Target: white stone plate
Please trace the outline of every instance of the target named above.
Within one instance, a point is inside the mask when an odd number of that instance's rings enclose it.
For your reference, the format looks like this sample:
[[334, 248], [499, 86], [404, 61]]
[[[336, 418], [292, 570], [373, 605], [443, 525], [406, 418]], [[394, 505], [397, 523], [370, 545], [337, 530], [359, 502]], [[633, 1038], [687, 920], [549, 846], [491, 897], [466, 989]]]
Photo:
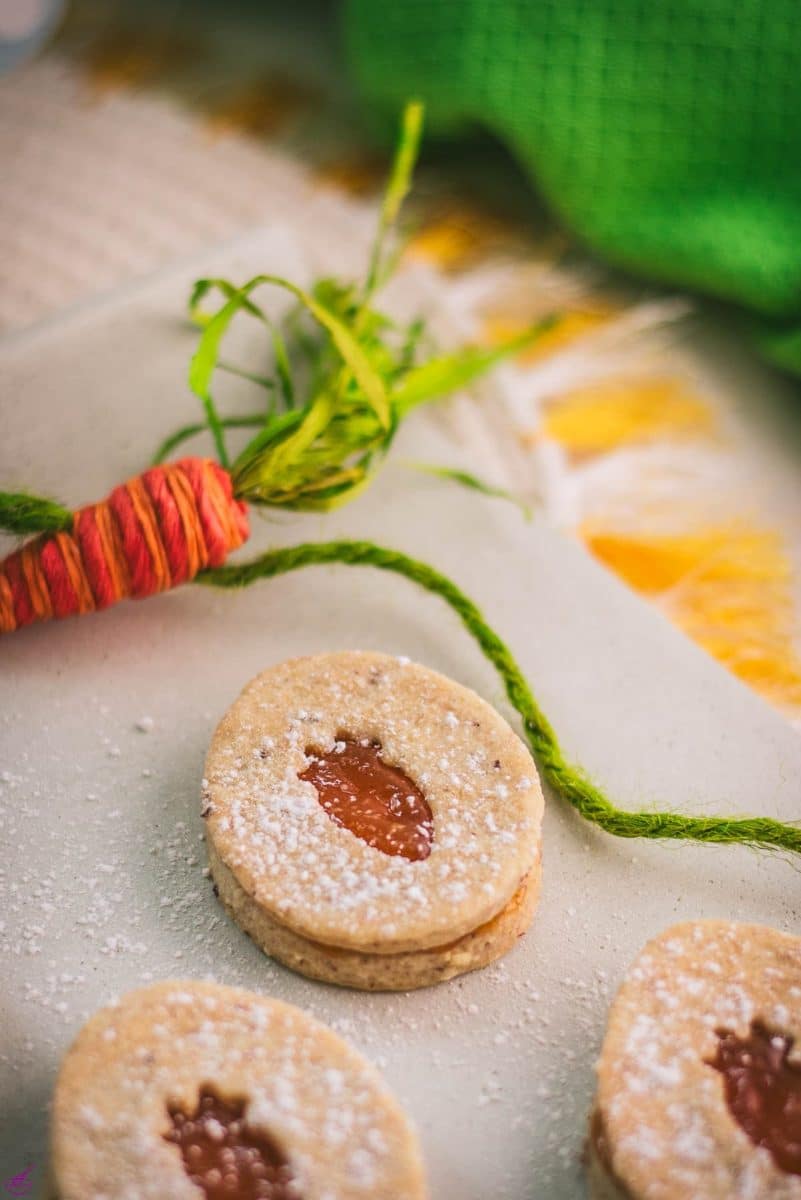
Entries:
[[[531, 931], [500, 966], [412, 995], [365, 995], [312, 984], [272, 963], [224, 916], [205, 877], [199, 788], [205, 749], [216, 721], [250, 676], [289, 655], [351, 646], [402, 653], [449, 674], [507, 712], [497, 678], [447, 609], [406, 582], [367, 569], [313, 568], [233, 595], [195, 587], [93, 616], [26, 630], [0, 642], [0, 803], [2, 815], [2, 992], [0, 1182], [30, 1165], [39, 1180], [46, 1164], [46, 1107], [61, 1054], [87, 1016], [110, 998], [149, 979], [210, 976], [290, 1000], [331, 1024], [377, 1062], [421, 1130], [434, 1200], [566, 1200], [584, 1195], [580, 1160], [597, 1054], [610, 995], [644, 940], [677, 919], [706, 916], [757, 919], [799, 933], [799, 864], [747, 850], [617, 841], [584, 824], [556, 798], [547, 798], [543, 900]], [[530, 525], [506, 502], [489, 500], [391, 462], [365, 498], [335, 516], [258, 519], [248, 554], [269, 544], [340, 535], [375, 538], [437, 564], [473, 595], [514, 650], [571, 756], [625, 806], [661, 806], [694, 813], [759, 813], [800, 818], [801, 741], [781, 719], [564, 538], [536, 519]], [[262, 232], [5, 344], [0, 479], [3, 488], [28, 487], [75, 504], [98, 498], [143, 467], [158, 440], [198, 410], [183, 381], [195, 336], [178, 319], [190, 280], [206, 271], [311, 271], [308, 254], [286, 227]], [[436, 417], [421, 413], [411, 420], [393, 459], [456, 460]], [[316, 223], [317, 265], [343, 253], [343, 239]]]

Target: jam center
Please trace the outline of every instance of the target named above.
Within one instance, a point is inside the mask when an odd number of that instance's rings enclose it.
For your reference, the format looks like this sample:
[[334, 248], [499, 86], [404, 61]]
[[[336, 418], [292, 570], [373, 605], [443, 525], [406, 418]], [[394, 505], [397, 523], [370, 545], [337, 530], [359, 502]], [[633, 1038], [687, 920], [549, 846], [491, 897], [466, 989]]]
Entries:
[[245, 1104], [242, 1100], [224, 1101], [208, 1087], [202, 1087], [195, 1113], [187, 1113], [176, 1105], [168, 1105], [168, 1112], [174, 1127], [164, 1138], [180, 1147], [185, 1170], [191, 1181], [201, 1188], [207, 1200], [299, 1200], [299, 1194], [292, 1182], [293, 1174], [284, 1155], [266, 1134], [250, 1129], [243, 1117]]
[[308, 766], [299, 777], [315, 786], [320, 804], [333, 821], [383, 853], [418, 861], [429, 857], [433, 835], [433, 818], [431, 810], [420, 788], [399, 769], [383, 761], [380, 743], [366, 739], [356, 740], [340, 733], [333, 750], [325, 752], [307, 747]]
[[787, 1061], [794, 1042], [792, 1037], [774, 1033], [755, 1020], [748, 1037], [743, 1039], [726, 1030], [718, 1030], [719, 1041], [716, 1056], [707, 1063], [723, 1075], [726, 1100], [731, 1114], [753, 1143], [768, 1150], [777, 1166], [788, 1174], [801, 1175], [801, 1066]]

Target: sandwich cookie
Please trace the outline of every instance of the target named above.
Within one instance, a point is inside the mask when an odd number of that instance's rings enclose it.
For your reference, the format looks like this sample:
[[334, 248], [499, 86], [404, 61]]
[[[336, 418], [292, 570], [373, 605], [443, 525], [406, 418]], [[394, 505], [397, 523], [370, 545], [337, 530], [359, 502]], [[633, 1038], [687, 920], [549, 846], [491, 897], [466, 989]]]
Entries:
[[601, 1200], [801, 1200], [801, 940], [766, 927], [703, 920], [673, 927], [648, 944], [632, 967], [613, 1004], [598, 1067], [598, 1086], [587, 1151], [592, 1197]]
[[247, 686], [217, 727], [207, 758], [203, 794], [210, 866], [216, 889], [229, 914], [269, 954], [305, 976], [370, 991], [424, 987], [485, 965], [506, 952], [531, 923], [540, 884], [542, 795], [534, 763], [524, 745], [498, 713], [471, 691], [420, 665], [378, 653], [342, 652], [292, 660], [266, 671]]
[[131, 993], [90, 1019], [66, 1055], [57, 1081], [52, 1113], [51, 1154], [53, 1200], [273, 1200], [424, 1200], [427, 1193], [415, 1134], [374, 1068], [331, 1030], [292, 1006], [242, 990], [209, 983], [181, 981], [160, 983]]

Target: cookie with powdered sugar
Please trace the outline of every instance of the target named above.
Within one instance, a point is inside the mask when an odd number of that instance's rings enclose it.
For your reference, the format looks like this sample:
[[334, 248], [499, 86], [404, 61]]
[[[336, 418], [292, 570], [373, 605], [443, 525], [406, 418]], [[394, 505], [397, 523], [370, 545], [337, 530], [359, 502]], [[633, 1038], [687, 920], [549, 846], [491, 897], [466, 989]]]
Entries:
[[51, 1159], [53, 1200], [388, 1200], [424, 1200], [427, 1194], [416, 1135], [375, 1069], [331, 1030], [294, 1007], [241, 989], [194, 981], [163, 982], [134, 992], [92, 1017], [67, 1053], [57, 1081], [52, 1112]]
[[269, 669], [248, 685], [217, 727], [207, 758], [203, 794], [210, 867], [218, 894], [231, 915], [267, 953], [307, 976], [356, 988], [405, 990], [425, 986], [485, 965], [507, 951], [527, 928], [536, 905], [540, 880], [542, 795], [534, 762], [521, 741], [499, 714], [473, 692], [424, 667], [382, 653], [342, 652], [296, 659]]
[[648, 943], [631, 969], [614, 1002], [598, 1066], [598, 1087], [587, 1148], [592, 1197], [604, 1200], [801, 1200], [801, 939], [762, 926], [702, 920], [675, 926]]

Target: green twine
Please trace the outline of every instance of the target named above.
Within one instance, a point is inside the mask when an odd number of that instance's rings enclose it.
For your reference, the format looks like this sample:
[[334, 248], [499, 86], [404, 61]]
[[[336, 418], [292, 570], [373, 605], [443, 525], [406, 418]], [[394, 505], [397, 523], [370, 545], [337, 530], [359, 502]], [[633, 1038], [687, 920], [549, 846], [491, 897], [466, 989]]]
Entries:
[[661, 812], [630, 812], [617, 809], [595, 785], [565, 759], [553, 729], [537, 705], [527, 683], [509, 648], [487, 623], [478, 607], [448, 578], [430, 566], [405, 555], [365, 541], [336, 541], [320, 543], [308, 543], [272, 551], [246, 563], [208, 570], [197, 576], [197, 582], [219, 587], [236, 588], [311, 565], [338, 563], [351, 566], [370, 566], [397, 573], [439, 596], [454, 610], [502, 678], [508, 698], [522, 719], [526, 739], [550, 785], [586, 819], [614, 836], [675, 839], [722, 843], [741, 843], [801, 852], [801, 829], [769, 818], [693, 817]]

